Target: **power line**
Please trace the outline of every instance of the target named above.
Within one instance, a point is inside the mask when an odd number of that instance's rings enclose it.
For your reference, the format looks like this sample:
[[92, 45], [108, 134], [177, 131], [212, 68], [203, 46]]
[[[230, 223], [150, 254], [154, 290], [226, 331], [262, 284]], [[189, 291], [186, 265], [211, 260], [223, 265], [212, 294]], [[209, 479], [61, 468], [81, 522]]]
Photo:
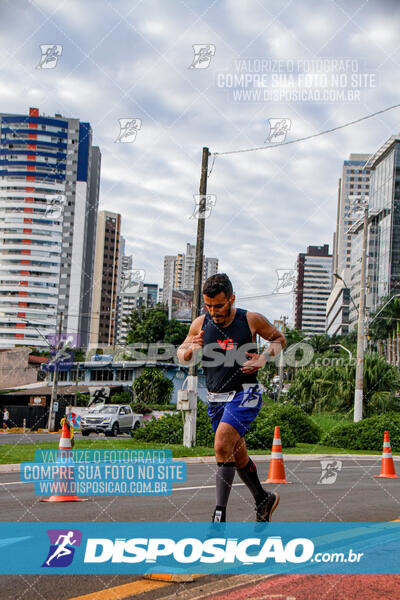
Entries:
[[308, 140], [317, 137], [342, 129], [384, 113], [396, 108], [400, 107], [400, 103], [381, 110], [352, 121], [342, 125], [334, 127], [330, 129], [322, 131], [321, 132], [286, 142], [277, 143], [269, 146], [264, 146], [252, 148], [245, 149], [210, 153], [214, 156], [218, 156], [241, 153], [258, 151], [259, 150], [266, 150], [282, 146], [285, 146]]

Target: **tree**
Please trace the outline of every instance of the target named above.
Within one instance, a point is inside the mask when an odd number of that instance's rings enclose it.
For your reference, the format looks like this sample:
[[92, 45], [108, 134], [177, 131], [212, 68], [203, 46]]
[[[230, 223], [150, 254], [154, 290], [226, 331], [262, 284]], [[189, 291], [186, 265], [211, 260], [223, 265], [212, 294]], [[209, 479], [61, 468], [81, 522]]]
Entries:
[[189, 329], [189, 324], [183, 323], [175, 319], [173, 319], [168, 322], [166, 329], [165, 328], [164, 342], [173, 344], [174, 345], [180, 345], [186, 337], [188, 333]]
[[169, 404], [173, 390], [173, 382], [168, 377], [164, 376], [159, 369], [149, 367], [144, 369], [142, 373], [133, 383], [133, 387], [135, 394], [135, 402], [148, 404]]
[[[287, 399], [300, 406], [308, 412], [330, 411], [352, 415], [354, 400], [355, 366], [347, 362], [343, 365], [315, 366], [311, 365], [303, 370], [299, 371], [287, 395]], [[400, 385], [400, 375], [397, 368], [387, 363], [385, 359], [376, 353], [366, 353], [364, 361], [364, 416], [369, 416], [398, 407], [398, 399], [394, 396]]]
[[[369, 328], [369, 335], [373, 341], [383, 340], [392, 335], [396, 335], [398, 331], [400, 319], [400, 297], [393, 296], [390, 302], [391, 296], [386, 296], [382, 301], [381, 305], [377, 309], [371, 316], [373, 320], [375, 315], [379, 315], [371, 324]], [[389, 303], [382, 309], [382, 308], [388, 301]]]
[[165, 305], [158, 303], [154, 308], [146, 308], [132, 311], [127, 320], [128, 327], [127, 340], [128, 344], [143, 342], [144, 343], [170, 343], [176, 345], [180, 345], [187, 335], [188, 329], [188, 325], [174, 319], [168, 321], [168, 310]]

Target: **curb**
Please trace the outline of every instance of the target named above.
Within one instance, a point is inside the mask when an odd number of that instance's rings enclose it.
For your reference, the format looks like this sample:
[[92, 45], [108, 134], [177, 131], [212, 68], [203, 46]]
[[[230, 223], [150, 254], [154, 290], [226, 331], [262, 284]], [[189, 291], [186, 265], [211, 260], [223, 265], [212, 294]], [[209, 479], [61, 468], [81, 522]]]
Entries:
[[[381, 459], [382, 455], [360, 455], [338, 454], [329, 455], [325, 454], [297, 454], [299, 455], [293, 454], [287, 455], [283, 454], [285, 462], [298, 461], [312, 461], [324, 459], [333, 459], [338, 458], [341, 460], [376, 460]], [[172, 460], [182, 461], [188, 464], [215, 464], [215, 456], [204, 456], [202, 457], [181, 457], [175, 458]], [[20, 471], [20, 463], [15, 464], [0, 464], [0, 473], [12, 473]], [[270, 455], [249, 455], [253, 461], [263, 461], [270, 460]], [[396, 457], [393, 457], [395, 461], [400, 461], [400, 456]]]

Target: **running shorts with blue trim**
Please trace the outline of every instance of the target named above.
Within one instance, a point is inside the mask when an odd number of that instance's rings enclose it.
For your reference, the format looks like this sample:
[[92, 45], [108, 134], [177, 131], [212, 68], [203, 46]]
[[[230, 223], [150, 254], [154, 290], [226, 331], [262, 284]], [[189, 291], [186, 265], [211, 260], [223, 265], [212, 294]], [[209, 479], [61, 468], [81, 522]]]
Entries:
[[251, 424], [256, 417], [260, 410], [262, 405], [262, 397], [260, 388], [256, 385], [237, 392], [231, 400], [226, 402], [208, 402], [208, 414], [211, 420], [212, 427], [215, 434], [220, 422], [224, 422], [229, 424], [237, 430], [242, 438], [247, 433]]

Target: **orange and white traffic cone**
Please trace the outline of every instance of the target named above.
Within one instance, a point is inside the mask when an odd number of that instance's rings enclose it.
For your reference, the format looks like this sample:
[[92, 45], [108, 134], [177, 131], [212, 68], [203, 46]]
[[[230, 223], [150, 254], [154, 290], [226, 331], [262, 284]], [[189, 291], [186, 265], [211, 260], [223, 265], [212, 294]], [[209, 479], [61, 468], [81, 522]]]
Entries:
[[375, 475], [374, 477], [390, 478], [398, 478], [395, 472], [394, 462], [393, 460], [389, 437], [389, 432], [386, 430], [384, 433], [383, 449], [382, 454], [381, 471], [379, 475]]
[[272, 443], [271, 459], [269, 467], [268, 477], [266, 483], [282, 483], [286, 484], [291, 483], [286, 480], [284, 464], [282, 452], [282, 447], [280, 435], [280, 430], [279, 426], [275, 426], [273, 444]]
[[[66, 419], [64, 419], [59, 443], [59, 453], [62, 459], [55, 464], [60, 464], [60, 472], [61, 474], [59, 479], [55, 482], [53, 481], [54, 488], [59, 487], [68, 489], [76, 489], [75, 478], [70, 477], [71, 467], [73, 472], [73, 465], [71, 451], [72, 453], [72, 447], [70, 430]], [[84, 501], [87, 499], [79, 498], [76, 494], [69, 493], [62, 495], [53, 495], [46, 499], [40, 499], [44, 502], [59, 502]]]

